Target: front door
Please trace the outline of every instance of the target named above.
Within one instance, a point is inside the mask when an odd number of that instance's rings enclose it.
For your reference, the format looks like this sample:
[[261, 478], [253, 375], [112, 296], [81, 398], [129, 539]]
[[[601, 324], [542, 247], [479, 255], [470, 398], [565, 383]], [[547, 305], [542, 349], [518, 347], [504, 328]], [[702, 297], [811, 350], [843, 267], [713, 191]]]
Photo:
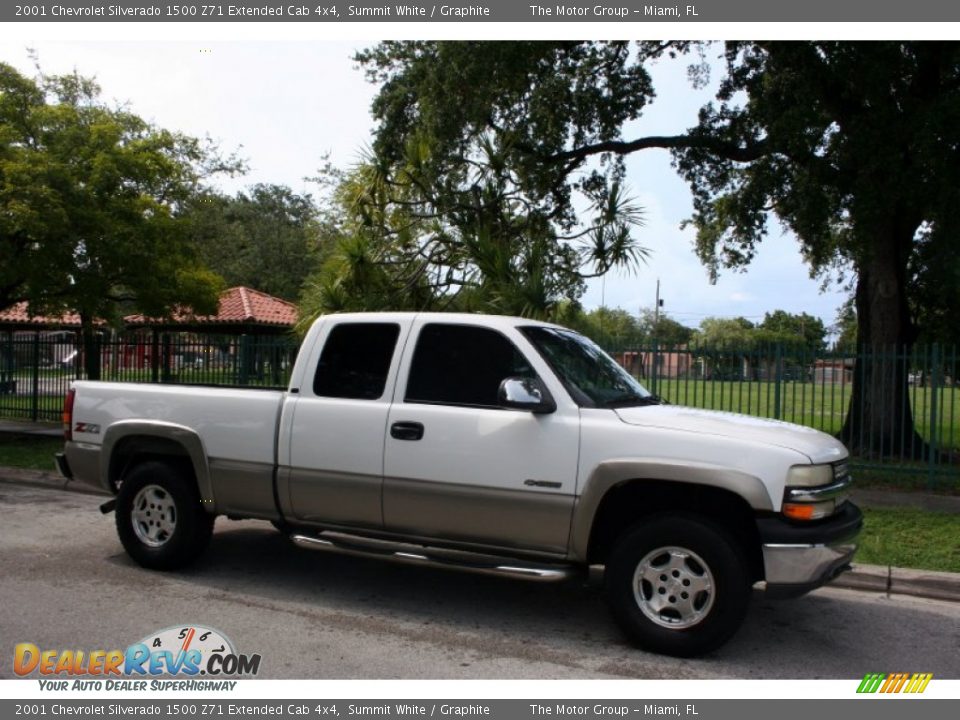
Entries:
[[576, 483], [579, 442], [579, 413], [577, 407], [565, 399], [551, 415], [501, 408], [496, 397], [501, 381], [507, 377], [536, 377], [534, 366], [505, 332], [478, 325], [419, 321], [410, 332], [416, 348], [399, 372], [407, 378], [399, 387], [389, 413], [385, 445], [383, 501], [385, 530], [421, 537], [451, 539], [494, 548], [518, 548], [558, 554], [566, 552]]

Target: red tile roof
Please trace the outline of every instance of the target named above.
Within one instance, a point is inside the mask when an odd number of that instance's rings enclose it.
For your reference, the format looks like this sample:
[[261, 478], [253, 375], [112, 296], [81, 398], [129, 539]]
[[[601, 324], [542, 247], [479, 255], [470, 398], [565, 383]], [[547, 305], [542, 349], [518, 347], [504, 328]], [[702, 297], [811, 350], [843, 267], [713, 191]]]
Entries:
[[[254, 324], [284, 327], [292, 327], [298, 319], [298, 311], [294, 304], [247, 287], [234, 287], [223, 292], [220, 297], [218, 311], [216, 315], [194, 316], [188, 313], [174, 313], [172, 320], [165, 322], [173, 324]], [[63, 327], [79, 327], [81, 323], [80, 315], [73, 313], [65, 313], [59, 316], [38, 315], [31, 316], [26, 301], [0, 311], [0, 324], [17, 325], [28, 327], [50, 326]], [[140, 315], [132, 315], [123, 318], [128, 325], [167, 324], [162, 321], [155, 321]]]
[[29, 326], [44, 326], [77, 327], [81, 326], [81, 319], [79, 315], [74, 313], [65, 313], [59, 316], [36, 315], [30, 316], [28, 303], [20, 302], [0, 312], [0, 324], [9, 324]]
[[293, 326], [299, 318], [296, 306], [291, 303], [258, 291], [244, 287], [235, 287], [224, 292], [220, 298], [218, 313], [211, 320], [217, 322], [238, 322]]
[[[234, 287], [223, 292], [220, 297], [218, 311], [215, 315], [196, 316], [186, 313], [173, 313], [172, 324], [254, 324], [291, 327], [297, 322], [298, 312], [294, 304], [264, 293], [245, 287]], [[126, 323], [132, 325], [147, 325], [155, 323], [141, 314], [124, 317]]]

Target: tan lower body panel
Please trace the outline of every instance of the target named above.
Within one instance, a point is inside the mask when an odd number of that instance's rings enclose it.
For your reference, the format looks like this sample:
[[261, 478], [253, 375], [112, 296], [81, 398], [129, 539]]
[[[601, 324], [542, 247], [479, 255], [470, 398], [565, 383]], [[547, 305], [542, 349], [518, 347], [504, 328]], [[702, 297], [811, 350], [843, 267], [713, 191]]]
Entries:
[[383, 524], [382, 520], [381, 501], [382, 478], [378, 476], [314, 470], [299, 468], [284, 468], [281, 477], [280, 496], [288, 498], [290, 519], [301, 522], [315, 524], [329, 524], [381, 528]]
[[574, 497], [546, 492], [513, 490], [394, 478], [387, 478], [383, 485], [384, 528], [390, 532], [421, 537], [429, 537], [508, 548], [564, 554], [567, 550]]
[[273, 464], [245, 462], [212, 458], [209, 461], [210, 478], [219, 513], [274, 520], [279, 518], [273, 493]]
[[74, 479], [88, 486], [101, 490], [114, 491], [109, 485], [105, 483], [100, 464], [101, 454], [101, 446], [78, 443], [71, 441], [65, 444], [64, 452], [73, 474]]

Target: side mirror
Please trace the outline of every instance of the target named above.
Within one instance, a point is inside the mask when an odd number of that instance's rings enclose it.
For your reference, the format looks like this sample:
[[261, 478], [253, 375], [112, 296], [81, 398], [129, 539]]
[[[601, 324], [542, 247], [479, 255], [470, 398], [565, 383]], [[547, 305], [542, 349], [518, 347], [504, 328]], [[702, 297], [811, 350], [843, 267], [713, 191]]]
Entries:
[[554, 412], [557, 406], [547, 390], [537, 378], [510, 377], [503, 380], [499, 386], [498, 395], [499, 403], [504, 407], [513, 409], [530, 411], [535, 414], [546, 414]]

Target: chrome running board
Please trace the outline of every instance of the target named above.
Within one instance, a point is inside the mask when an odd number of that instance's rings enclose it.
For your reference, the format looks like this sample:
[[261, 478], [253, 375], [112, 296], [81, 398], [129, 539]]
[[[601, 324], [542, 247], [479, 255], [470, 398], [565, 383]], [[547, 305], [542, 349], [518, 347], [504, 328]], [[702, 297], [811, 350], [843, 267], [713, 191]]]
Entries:
[[577, 574], [578, 570], [573, 565], [536, 564], [526, 561], [518, 561], [498, 556], [423, 546], [331, 532], [326, 532], [316, 536], [297, 534], [290, 535], [292, 540], [299, 547], [333, 553], [387, 560], [397, 562], [543, 582], [553, 582], [565, 580]]

